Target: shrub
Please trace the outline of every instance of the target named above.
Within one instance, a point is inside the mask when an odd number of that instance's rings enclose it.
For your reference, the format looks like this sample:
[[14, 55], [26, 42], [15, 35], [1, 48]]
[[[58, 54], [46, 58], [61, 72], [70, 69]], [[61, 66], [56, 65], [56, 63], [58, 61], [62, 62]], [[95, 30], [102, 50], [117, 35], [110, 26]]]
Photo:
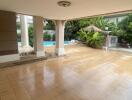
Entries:
[[132, 14], [127, 14], [129, 15], [118, 24], [119, 30], [117, 30], [121, 33], [119, 34], [118, 35], [119, 39], [125, 41], [131, 45], [132, 45]]
[[86, 42], [87, 38], [87, 34], [88, 36], [87, 32], [82, 29], [78, 32], [76, 33], [79, 34], [79, 40], [84, 41], [82, 42]]
[[91, 32], [87, 32], [81, 29], [78, 33], [79, 35], [79, 37], [82, 42], [86, 42], [86, 43], [89, 47], [96, 48], [102, 48], [102, 47], [104, 43], [104, 39], [105, 39], [103, 34], [98, 32], [93, 32], [95, 31]]
[[55, 34], [52, 35], [52, 40], [55, 41]]
[[94, 33], [89, 34], [87, 40], [87, 45], [94, 48], [102, 48], [102, 47], [104, 43], [104, 35], [103, 34], [98, 32], [94, 32]]
[[30, 46], [34, 47], [33, 46], [34, 39], [33, 32], [33, 25], [30, 25], [28, 28], [29, 38], [29, 42]]
[[46, 30], [55, 30], [55, 25], [53, 21], [51, 20], [45, 20], [49, 23], [46, 24], [46, 27], [45, 25], [43, 29]]
[[52, 35], [47, 33], [44, 33], [43, 37], [45, 41], [50, 41], [52, 39]]
[[70, 20], [72, 21], [67, 21], [65, 25], [65, 34], [67, 35], [64, 35], [68, 37], [65, 37], [65, 41], [66, 40], [76, 39], [78, 35], [79, 34], [75, 34], [80, 30], [79, 21], [77, 20]]

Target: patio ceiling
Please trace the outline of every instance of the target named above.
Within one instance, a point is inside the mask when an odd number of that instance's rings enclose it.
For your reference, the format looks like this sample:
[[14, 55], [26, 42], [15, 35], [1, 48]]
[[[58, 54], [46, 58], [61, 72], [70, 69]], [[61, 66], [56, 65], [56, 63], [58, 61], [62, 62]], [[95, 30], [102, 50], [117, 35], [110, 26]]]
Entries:
[[69, 7], [61, 7], [57, 5], [57, 2], [60, 0], [0, 0], [0, 10], [14, 11], [18, 13], [26, 14], [30, 15], [43, 16], [45, 18], [61, 20], [66, 20], [71, 19], [84, 17], [97, 15], [109, 13], [124, 11], [128, 10], [132, 10], [132, 0], [68, 0], [71, 2], [71, 6]]

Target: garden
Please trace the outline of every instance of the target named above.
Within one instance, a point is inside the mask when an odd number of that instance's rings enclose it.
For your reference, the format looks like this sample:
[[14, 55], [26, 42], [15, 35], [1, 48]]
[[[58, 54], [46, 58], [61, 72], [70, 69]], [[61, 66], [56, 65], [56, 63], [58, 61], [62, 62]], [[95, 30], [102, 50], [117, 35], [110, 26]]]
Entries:
[[[66, 24], [65, 32], [70, 32], [71, 35], [72, 33], [72, 38], [74, 38], [82, 42], [83, 43], [84, 43], [88, 46], [94, 48], [102, 48], [105, 43], [106, 39], [106, 37], [104, 33], [104, 31], [108, 31], [110, 32], [109, 35], [116, 36], [118, 37], [118, 46], [120, 47], [127, 48], [131, 48], [132, 46], [132, 14], [129, 14], [125, 15], [124, 19], [123, 19], [119, 22], [115, 24], [115, 23], [110, 21], [106, 19], [104, 18], [106, 17], [98, 17], [82, 19], [74, 21], [71, 21]], [[94, 30], [83, 30], [88, 26], [92, 26], [90, 25], [94, 26], [93, 29]], [[103, 31], [100, 31], [101, 30]]]
[[[109, 35], [113, 36], [117, 36], [118, 38], [118, 46], [120, 47], [127, 48], [131, 48], [132, 46], [132, 14], [126, 14], [124, 18], [122, 20], [115, 24], [115, 23], [108, 20], [104, 17], [100, 16], [99, 17], [87, 18], [76, 20], [67, 21], [65, 25], [65, 30], [64, 39], [65, 41], [69, 41], [73, 39], [77, 40], [85, 44], [90, 47], [95, 48], [102, 48], [104, 46], [106, 39], [106, 34], [105, 36], [104, 31], [108, 31], [110, 32]], [[55, 34], [50, 34], [47, 32], [45, 32], [43, 36], [44, 41], [55, 41]], [[34, 42], [33, 35], [33, 26], [32, 24], [28, 26], [29, 36], [29, 41], [31, 46], [33, 46], [33, 40]], [[54, 30], [55, 32], [55, 25], [53, 21], [49, 20], [46, 21], [48, 22], [44, 28], [42, 29], [47, 30]], [[18, 34], [18, 41], [21, 41], [20, 36], [20, 34]], [[89, 29], [86, 30], [87, 27], [91, 27], [93, 28]], [[21, 26], [17, 25], [17, 28], [20, 29], [20, 27]]]

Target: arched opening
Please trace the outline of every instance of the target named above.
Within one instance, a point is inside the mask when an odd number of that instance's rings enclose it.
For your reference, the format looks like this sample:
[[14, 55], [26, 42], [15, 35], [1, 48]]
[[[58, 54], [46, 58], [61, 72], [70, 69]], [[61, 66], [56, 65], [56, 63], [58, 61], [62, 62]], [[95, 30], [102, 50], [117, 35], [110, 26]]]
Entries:
[[44, 21], [44, 26], [43, 30], [44, 28], [43, 40], [44, 40], [43, 44], [45, 48], [45, 52], [47, 56], [54, 55], [55, 53], [55, 47], [56, 43], [55, 38], [56, 33], [55, 30], [55, 25], [54, 21], [46, 19]]

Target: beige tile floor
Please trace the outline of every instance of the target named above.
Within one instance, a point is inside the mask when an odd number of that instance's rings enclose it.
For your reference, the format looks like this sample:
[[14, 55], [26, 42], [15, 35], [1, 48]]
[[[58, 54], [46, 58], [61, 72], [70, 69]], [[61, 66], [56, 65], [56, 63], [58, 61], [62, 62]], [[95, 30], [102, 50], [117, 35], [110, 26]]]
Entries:
[[1, 69], [0, 70], [0, 100], [132, 100], [132, 54], [127, 53], [110, 51], [106, 52], [103, 50], [97, 50], [81, 46], [67, 46], [66, 49], [66, 56], [62, 57], [54, 58], [43, 61], [33, 62], [35, 63], [26, 64], [18, 66]]

